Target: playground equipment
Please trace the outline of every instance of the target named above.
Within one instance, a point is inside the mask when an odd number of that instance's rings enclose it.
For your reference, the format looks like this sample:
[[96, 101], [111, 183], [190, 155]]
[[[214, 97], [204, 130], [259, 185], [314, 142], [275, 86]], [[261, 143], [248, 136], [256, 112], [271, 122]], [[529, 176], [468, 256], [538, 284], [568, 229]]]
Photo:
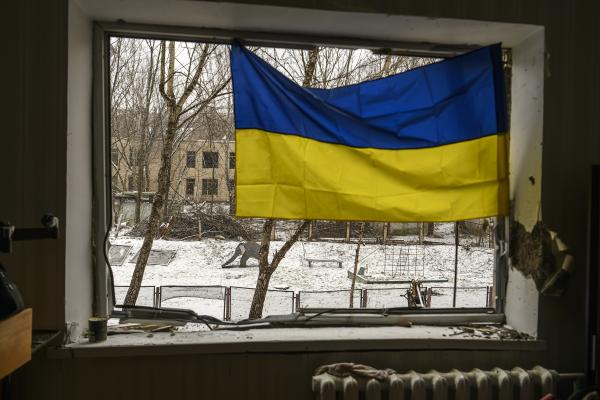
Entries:
[[[378, 251], [373, 251], [362, 258], [360, 262], [363, 266], [359, 269], [355, 279], [358, 282], [368, 284], [390, 284], [411, 283], [413, 280], [421, 283], [438, 283], [447, 282], [446, 278], [442, 276], [432, 276], [428, 275], [432, 272], [429, 268], [427, 277], [426, 274], [426, 264], [428, 261], [426, 256], [425, 245], [420, 244], [400, 245], [390, 245], [386, 244], [381, 246]], [[348, 278], [353, 279], [354, 275], [353, 271], [348, 270]], [[377, 252], [376, 257], [371, 257], [375, 252]], [[365, 262], [368, 258], [370, 262]]]
[[414, 280], [422, 280], [425, 276], [425, 256], [424, 245], [408, 245], [392, 246], [384, 245], [384, 251], [383, 274], [393, 278], [404, 278]]

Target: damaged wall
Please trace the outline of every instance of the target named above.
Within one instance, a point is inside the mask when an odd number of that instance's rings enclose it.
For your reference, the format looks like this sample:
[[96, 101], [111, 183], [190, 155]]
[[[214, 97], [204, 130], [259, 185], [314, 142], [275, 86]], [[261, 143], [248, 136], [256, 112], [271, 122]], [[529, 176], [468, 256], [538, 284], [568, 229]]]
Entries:
[[[543, 125], [544, 67], [544, 30], [540, 31], [512, 49], [511, 110], [510, 162], [509, 171], [513, 218], [528, 231], [532, 230], [540, 215], [541, 203]], [[538, 300], [534, 282], [513, 268], [509, 268], [506, 292], [506, 312], [508, 324], [533, 335], [537, 335]]]

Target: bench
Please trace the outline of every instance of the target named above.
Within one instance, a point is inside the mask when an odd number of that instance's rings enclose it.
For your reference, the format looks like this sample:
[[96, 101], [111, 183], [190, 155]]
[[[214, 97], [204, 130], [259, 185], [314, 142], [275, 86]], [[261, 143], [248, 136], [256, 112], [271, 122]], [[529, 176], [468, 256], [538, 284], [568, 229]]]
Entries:
[[333, 259], [311, 259], [307, 258], [306, 260], [308, 263], [308, 267], [310, 268], [312, 267], [312, 263], [318, 262], [323, 263], [336, 263], [338, 264], [338, 268], [342, 268], [342, 262], [341, 260]]

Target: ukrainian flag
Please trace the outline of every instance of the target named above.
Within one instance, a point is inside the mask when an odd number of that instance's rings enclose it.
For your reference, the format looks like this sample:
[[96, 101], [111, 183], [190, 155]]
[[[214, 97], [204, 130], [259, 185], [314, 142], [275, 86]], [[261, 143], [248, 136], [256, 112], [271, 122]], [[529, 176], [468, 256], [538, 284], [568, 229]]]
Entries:
[[299, 86], [284, 76], [259, 57], [239, 45], [233, 45], [231, 55], [236, 135], [236, 168], [237, 217], [387, 221], [452, 221], [508, 214], [508, 181], [506, 108], [500, 45], [485, 47], [466, 54], [385, 78], [333, 89], [312, 89]]

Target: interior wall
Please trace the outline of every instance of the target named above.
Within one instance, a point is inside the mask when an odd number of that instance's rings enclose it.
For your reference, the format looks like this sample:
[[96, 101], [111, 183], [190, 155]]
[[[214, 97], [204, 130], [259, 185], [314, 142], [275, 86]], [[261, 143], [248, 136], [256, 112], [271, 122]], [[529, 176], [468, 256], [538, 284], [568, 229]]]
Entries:
[[41, 227], [41, 216], [46, 213], [52, 213], [60, 219], [60, 240], [41, 240], [15, 243], [13, 254], [0, 256], [0, 262], [7, 267], [9, 275], [15, 282], [22, 293], [26, 306], [33, 307], [33, 322], [36, 329], [61, 329], [65, 321], [64, 296], [66, 174], [67, 58], [67, 0], [59, 0], [50, 2], [35, 0], [3, 1], [3, 21], [1, 25], [4, 47], [2, 67], [2, 88], [4, 100], [0, 111], [2, 126], [0, 137], [0, 220], [9, 221], [18, 227]]
[[69, 2], [68, 64], [68, 93], [67, 106], [69, 110], [67, 124], [67, 150], [66, 199], [68, 216], [66, 230], [66, 248], [65, 275], [66, 289], [65, 303], [66, 321], [70, 328], [70, 334], [76, 337], [80, 334], [92, 312], [93, 281], [92, 276], [92, 166], [90, 161], [92, 154], [92, 119], [91, 115], [92, 105], [92, 21], [83, 14], [78, 4], [74, 2]]
[[311, 390], [311, 376], [318, 366], [350, 360], [379, 368], [390, 368], [403, 372], [413, 370], [426, 372], [433, 368], [440, 371], [448, 371], [454, 368], [469, 370], [476, 367], [489, 370], [495, 367], [511, 369], [516, 363], [525, 368], [531, 368], [539, 363], [543, 355], [537, 352], [491, 351], [411, 351], [401, 352], [389, 350], [366, 352], [222, 354], [105, 358], [57, 359], [41, 361], [24, 369], [21, 373], [36, 381], [36, 385], [19, 385], [15, 398], [71, 400], [86, 399], [175, 399], [179, 400], [218, 399], [243, 399], [254, 400], [277, 399], [296, 400], [313, 398]]

